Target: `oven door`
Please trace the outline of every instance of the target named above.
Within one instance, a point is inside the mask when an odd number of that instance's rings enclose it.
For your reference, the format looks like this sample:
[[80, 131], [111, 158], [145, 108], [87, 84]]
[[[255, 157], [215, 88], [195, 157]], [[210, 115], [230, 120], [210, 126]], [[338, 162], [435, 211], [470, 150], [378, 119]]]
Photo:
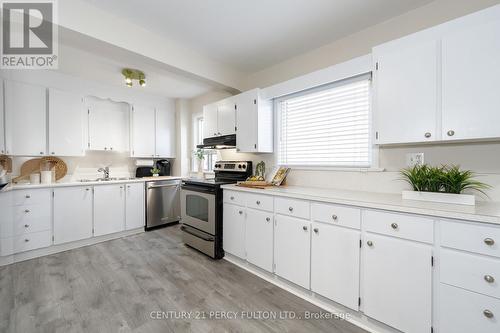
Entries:
[[209, 188], [193, 185], [183, 184], [181, 188], [181, 211], [182, 223], [200, 230], [212, 235], [215, 235], [215, 212], [216, 206], [215, 195], [215, 191], [213, 188]]

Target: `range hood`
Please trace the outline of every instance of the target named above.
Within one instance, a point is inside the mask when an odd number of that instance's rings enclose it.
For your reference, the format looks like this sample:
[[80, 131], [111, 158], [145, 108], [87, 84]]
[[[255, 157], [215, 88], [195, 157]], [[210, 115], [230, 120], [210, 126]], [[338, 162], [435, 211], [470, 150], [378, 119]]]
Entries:
[[236, 134], [232, 134], [230, 135], [220, 136], [208, 138], [205, 138], [202, 145], [197, 145], [197, 148], [206, 149], [232, 149], [236, 148]]

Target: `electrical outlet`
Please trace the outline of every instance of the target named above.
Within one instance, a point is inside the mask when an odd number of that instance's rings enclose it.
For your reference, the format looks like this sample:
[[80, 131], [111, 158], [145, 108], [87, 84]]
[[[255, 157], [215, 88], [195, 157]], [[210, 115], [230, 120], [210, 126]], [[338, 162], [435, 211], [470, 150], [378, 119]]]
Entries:
[[423, 165], [424, 163], [424, 153], [409, 153], [407, 154], [406, 155], [406, 164], [408, 167], [412, 167], [418, 165]]

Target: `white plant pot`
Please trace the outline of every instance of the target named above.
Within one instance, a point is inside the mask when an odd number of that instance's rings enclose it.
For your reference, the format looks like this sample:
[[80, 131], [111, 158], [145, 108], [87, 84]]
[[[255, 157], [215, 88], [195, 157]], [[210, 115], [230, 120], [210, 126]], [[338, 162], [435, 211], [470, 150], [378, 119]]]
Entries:
[[431, 192], [409, 191], [402, 191], [402, 198], [405, 200], [413, 200], [433, 202], [464, 205], [475, 205], [475, 195], [463, 194], [443, 193]]
[[151, 176], [155, 177], [159, 177], [159, 174], [154, 174]]

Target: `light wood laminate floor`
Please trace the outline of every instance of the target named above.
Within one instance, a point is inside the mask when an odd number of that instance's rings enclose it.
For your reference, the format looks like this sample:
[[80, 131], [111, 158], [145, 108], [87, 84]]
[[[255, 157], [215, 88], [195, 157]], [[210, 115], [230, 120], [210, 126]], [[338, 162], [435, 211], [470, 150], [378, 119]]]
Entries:
[[[263, 320], [240, 319], [242, 311], [292, 311], [298, 315], [306, 311], [321, 313], [321, 309], [224, 260], [215, 261], [183, 245], [180, 240], [179, 226], [175, 226], [18, 263], [0, 268], [0, 332], [157, 332], [307, 332], [360, 333], [364, 331], [344, 321], [336, 319], [322, 320], [289, 319]], [[238, 311], [237, 319], [224, 320], [165, 318], [172, 311], [192, 311], [193, 315], [218, 311]], [[154, 310], [154, 316], [162, 315], [163, 319], [152, 319], [151, 314]]]

